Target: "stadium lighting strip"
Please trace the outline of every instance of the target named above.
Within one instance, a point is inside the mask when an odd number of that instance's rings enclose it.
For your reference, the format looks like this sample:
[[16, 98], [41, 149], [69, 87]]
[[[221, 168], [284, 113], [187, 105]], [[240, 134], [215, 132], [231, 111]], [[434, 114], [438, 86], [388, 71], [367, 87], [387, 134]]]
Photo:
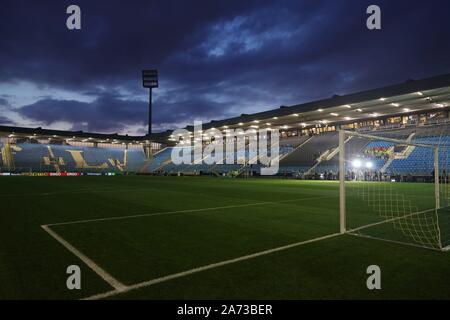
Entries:
[[[353, 105], [347, 104], [324, 109], [320, 108], [316, 110], [304, 112], [301, 116], [306, 116], [310, 115], [313, 117], [317, 117], [317, 112], [322, 113], [325, 111], [334, 111], [329, 113], [330, 116], [334, 117], [338, 117], [341, 115], [333, 110], [341, 110], [345, 113], [342, 115], [341, 121], [353, 121], [366, 118], [385, 116], [390, 115], [383, 112], [388, 106], [398, 108], [402, 107], [402, 105], [417, 105], [417, 108], [403, 107], [399, 113], [410, 112], [416, 112], [422, 110], [426, 110], [420, 102], [422, 99], [427, 101], [427, 107], [433, 100], [433, 98], [426, 96], [421, 90], [403, 95], [389, 98], [382, 97], [367, 102], [372, 103], [376, 101], [382, 101], [382, 104], [377, 103], [377, 104], [367, 106], [363, 106], [366, 103], [356, 103]], [[236, 124], [225, 125], [221, 128], [236, 128], [244, 126], [248, 128], [257, 128], [256, 124], [266, 121], [270, 119], [254, 119], [246, 123], [240, 122]], [[382, 108], [384, 110], [365, 113], [365, 117], [352, 117], [347, 112], [355, 112], [362, 114], [366, 108]], [[276, 116], [269, 118], [275, 120], [280, 120], [280, 117], [288, 122], [292, 121], [290, 117], [300, 117], [302, 114], [296, 113], [279, 116]], [[309, 119], [308, 121], [326, 125], [331, 124], [338, 121], [323, 119]], [[290, 129], [298, 126], [304, 128], [315, 125], [311, 123], [306, 125], [303, 122], [299, 124], [288, 123]], [[445, 108], [448, 104], [442, 103], [434, 102], [434, 108]], [[271, 122], [266, 122], [266, 127], [275, 126], [272, 128], [267, 128], [271, 130], [277, 128], [276, 124]], [[278, 121], [278, 129], [286, 129], [286, 125], [283, 125], [283, 122]], [[411, 98], [411, 95], [415, 96], [424, 97], [423, 99]], [[441, 96], [438, 94], [433, 94], [435, 98]], [[171, 136], [168, 141], [174, 141]], [[398, 102], [387, 102], [393, 100]], [[444, 99], [442, 96], [440, 99]], [[357, 107], [361, 105], [362, 107]]]
[[[331, 110], [336, 109], [352, 109], [352, 106], [348, 104], [339, 106], [335, 107], [329, 109]], [[257, 120], [257, 119], [249, 122], [248, 126], [250, 127], [248, 128], [256, 128], [256, 126], [252, 125], [249, 124], [251, 123], [259, 123], [262, 121], [266, 121], [269, 119], [263, 120]], [[289, 121], [288, 117], [290, 116], [294, 117], [298, 117], [301, 115], [297, 113], [293, 113], [293, 114], [281, 116], [284, 118], [287, 118], [286, 120]], [[327, 120], [323, 119], [325, 120], [310, 120], [312, 121], [316, 121], [320, 123], [329, 123], [332, 121]], [[330, 115], [334, 117], [338, 117], [340, 115], [339, 114], [335, 112], [331, 112]], [[346, 122], [354, 119], [348, 116], [347, 116], [343, 118]], [[234, 126], [242, 126], [245, 124], [241, 122], [240, 122], [236, 125], [231, 125]], [[360, 112], [364, 111], [362, 110], [364, 109], [358, 108], [354, 110], [358, 112]], [[298, 125], [304, 128], [309, 125], [304, 125], [304, 123], [302, 123]], [[276, 116], [271, 118], [271, 119], [276, 120], [280, 119], [278, 118], [280, 117]], [[322, 112], [325, 110], [321, 108], [320, 108], [316, 111], [318, 112]], [[272, 125], [271, 121], [266, 123], [267, 127]], [[282, 125], [278, 127], [281, 129], [285, 129], [285, 125]], [[225, 125], [221, 127], [224, 128], [228, 128], [230, 127]], [[312, 113], [310, 112], [306, 112], [305, 114]], [[383, 101], [387, 99], [383, 98], [381, 99], [385, 99]], [[310, 124], [311, 126], [314, 124]]]
[[30, 135], [12, 132], [10, 134], [4, 135], [10, 138], [23, 138], [39, 140], [44, 140], [64, 142], [81, 142], [102, 143], [106, 143], [127, 145], [127, 144], [131, 146], [136, 145], [142, 145], [145, 143], [150, 143], [149, 139], [144, 141], [146, 142], [134, 140], [132, 141], [127, 140], [122, 142], [116, 139], [111, 140], [110, 138], [104, 139], [96, 139], [92, 137], [83, 138], [74, 136], [70, 137], [55, 135], [38, 135], [35, 133], [32, 135]]
[[96, 300], [113, 296], [167, 281], [187, 276], [204, 271], [247, 260], [300, 246], [344, 235], [341, 233], [333, 233], [318, 237], [250, 254], [202, 266], [176, 273], [156, 278], [130, 285], [126, 285], [110, 274], [60, 235], [50, 228], [56, 226], [79, 224], [94, 222], [129, 219], [154, 216], [178, 214], [207, 211], [229, 209], [240, 207], [247, 207], [271, 204], [285, 203], [310, 200], [335, 198], [339, 196], [320, 196], [318, 197], [311, 197], [277, 201], [268, 201], [245, 204], [216, 207], [170, 211], [122, 216], [116, 216], [104, 218], [70, 221], [66, 222], [41, 225], [41, 228], [73, 254], [82, 261], [114, 289], [106, 292], [87, 297], [81, 300]]
[[[365, 108], [380, 108], [387, 109], [388, 106], [398, 108], [402, 106], [402, 104], [419, 104], [420, 100], [418, 97], [423, 97], [430, 103], [433, 99], [427, 96], [422, 91], [418, 91], [391, 97], [381, 97], [374, 100], [366, 101], [372, 105], [361, 107], [357, 107], [366, 103], [355, 103], [354, 105], [346, 104], [325, 109], [321, 108], [312, 111], [308, 111], [302, 114], [296, 113], [284, 115], [280, 117], [290, 122], [289, 117], [299, 117], [302, 115], [309, 115], [314, 116], [316, 112], [322, 113], [325, 111], [331, 111], [330, 116], [336, 117], [340, 114], [334, 111], [345, 109], [349, 111], [355, 111], [361, 113], [363, 112]], [[374, 111], [367, 114], [367, 117], [377, 117], [385, 114], [382, 112]], [[327, 123], [332, 123], [332, 121], [326, 119], [320, 120], [311, 119], [308, 121], [317, 121], [324, 124], [323, 120], [327, 120]], [[345, 114], [344, 120], [346, 121], [357, 120]], [[442, 103], [435, 103], [435, 107], [440, 108], [447, 106]], [[423, 110], [423, 108], [416, 109], [404, 108], [413, 111]], [[440, 95], [439, 92], [431, 95], [436, 97]], [[279, 117], [276, 116], [271, 118], [278, 121]], [[253, 120], [253, 122], [260, 121], [264, 121], [262, 120]], [[409, 111], [403, 110], [405, 112]]]

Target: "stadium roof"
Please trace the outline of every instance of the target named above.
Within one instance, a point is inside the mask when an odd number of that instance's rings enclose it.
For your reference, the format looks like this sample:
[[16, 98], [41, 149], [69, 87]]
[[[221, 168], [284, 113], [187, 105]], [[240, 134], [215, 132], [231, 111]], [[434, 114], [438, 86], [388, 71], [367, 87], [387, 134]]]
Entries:
[[[69, 131], [46, 129], [42, 129], [41, 127], [35, 128], [31, 128], [7, 126], [0, 126], [0, 136], [11, 136], [13, 135], [21, 137], [28, 137], [36, 139], [45, 139], [64, 140], [69, 139], [77, 141], [85, 141], [105, 143], [108, 142], [114, 143], [115, 142], [120, 142], [137, 143], [150, 140], [148, 136], [138, 136], [120, 135], [116, 133], [112, 134], [92, 133], [80, 131]], [[159, 140], [159, 134], [152, 135], [152, 140]]]
[[[450, 106], [450, 73], [420, 80], [408, 80], [403, 83], [366, 91], [339, 96], [335, 95], [331, 98], [290, 106], [282, 106], [277, 109], [251, 114], [242, 114], [241, 116], [217, 121], [212, 121], [203, 125], [203, 129], [214, 128], [235, 128], [240, 127], [245, 128], [255, 124], [261, 127], [277, 127], [288, 126], [308, 127], [320, 124], [329, 124], [351, 122], [358, 120], [374, 118], [392, 115], [416, 112], [421, 110], [440, 109]], [[192, 131], [192, 125], [185, 128]]]
[[[246, 129], [252, 126], [287, 129], [296, 127], [301, 128], [313, 127], [319, 125], [332, 125], [344, 123], [350, 123], [360, 120], [377, 118], [417, 112], [424, 110], [437, 110], [450, 107], [450, 73], [420, 80], [409, 80], [403, 83], [366, 91], [339, 96], [335, 95], [331, 98], [290, 106], [282, 106], [277, 109], [251, 114], [244, 114], [240, 116], [207, 123], [202, 125], [204, 130], [212, 128], [223, 129], [241, 128]], [[131, 143], [149, 140], [159, 142], [166, 142], [173, 130], [158, 133], [154, 133], [150, 136], [133, 136], [114, 134], [88, 133], [81, 131], [66, 131], [37, 128], [29, 128], [5, 126], [0, 126], [0, 135], [13, 134], [25, 136], [34, 136], [44, 138], [55, 138], [85, 140], [100, 142], [114, 141]], [[184, 128], [192, 131], [194, 126], [188, 126]]]

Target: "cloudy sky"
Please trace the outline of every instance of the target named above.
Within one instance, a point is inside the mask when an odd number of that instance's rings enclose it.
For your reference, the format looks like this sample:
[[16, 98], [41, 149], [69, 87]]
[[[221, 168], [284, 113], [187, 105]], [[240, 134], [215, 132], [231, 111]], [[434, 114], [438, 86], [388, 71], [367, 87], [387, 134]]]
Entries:
[[[402, 1], [294, 0], [290, 1], [240, 0], [121, 1], [103, 0], [40, 1], [2, 0], [0, 4], [0, 124], [113, 133], [145, 134], [147, 111], [147, 92], [141, 85], [141, 69], [158, 68], [160, 76], [160, 87], [154, 91], [154, 131], [176, 128], [198, 120], [207, 121], [275, 108], [376, 87], [450, 72], [450, 2], [446, 0]], [[366, 28], [366, 8], [371, 4], [380, 5], [382, 15], [382, 30], [371, 31]], [[66, 28], [66, 7], [71, 4], [80, 5], [82, 30], [71, 31]]]

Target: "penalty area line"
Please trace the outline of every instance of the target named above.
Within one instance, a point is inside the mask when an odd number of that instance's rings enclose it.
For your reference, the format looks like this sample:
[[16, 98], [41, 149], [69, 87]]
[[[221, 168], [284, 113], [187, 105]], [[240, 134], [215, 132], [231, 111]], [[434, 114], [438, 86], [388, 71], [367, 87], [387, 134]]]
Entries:
[[111, 297], [119, 294], [128, 292], [161, 283], [171, 280], [188, 276], [197, 273], [247, 260], [285, 250], [315, 242], [343, 235], [340, 232], [331, 234], [311, 239], [282, 246], [235, 258], [199, 267], [173, 274], [157, 278], [127, 286], [121, 290], [116, 289], [87, 297], [81, 300], [96, 300]]
[[173, 211], [164, 211], [160, 212], [139, 214], [122, 216], [115, 216], [102, 218], [79, 220], [47, 224], [47, 226], [58, 226], [76, 224], [81, 224], [85, 223], [106, 221], [115, 220], [120, 220], [138, 218], [145, 217], [166, 215], [186, 213], [192, 213], [206, 211], [212, 211], [217, 210], [237, 208], [254, 206], [274, 204], [283, 203], [295, 202], [309, 200], [321, 199], [330, 198], [334, 198], [338, 196], [323, 196], [319, 197], [313, 197], [293, 199], [277, 201], [265, 201], [253, 203], [244, 204], [213, 207], [202, 208], [196, 209], [189, 209]]
[[92, 260], [80, 251], [59, 235], [54, 231], [50, 229], [48, 225], [41, 225], [41, 228], [73, 254], [81, 260], [91, 269], [104, 280], [116, 290], [114, 291], [120, 292], [126, 289], [128, 287], [122, 283], [111, 275], [109, 273], [99, 266]]
[[421, 245], [394, 240], [385, 239], [378, 237], [367, 235], [349, 232], [345, 233], [347, 234], [356, 237], [357, 237], [374, 240], [382, 241], [395, 244], [404, 245], [422, 249], [424, 249], [436, 251], [443, 251], [440, 249], [432, 247], [428, 247], [424, 245]]
[[155, 284], [182, 277], [192, 274], [230, 264], [257, 257], [275, 252], [310, 243], [334, 237], [340, 235], [340, 233], [331, 234], [317, 238], [315, 238], [267, 250], [244, 256], [208, 265], [169, 275], [128, 286], [119, 281], [98, 265], [92, 260], [55, 232], [49, 227], [101, 221], [118, 220], [134, 218], [172, 214], [196, 212], [208, 211], [262, 205], [293, 202], [318, 199], [333, 198], [337, 196], [321, 196], [317, 197], [310, 197], [277, 201], [266, 201], [254, 203], [216, 207], [172, 211], [112, 217], [94, 219], [80, 220], [41, 225], [44, 230], [73, 254], [81, 260], [91, 269], [110, 285], [114, 290], [99, 294], [94, 295], [84, 299], [92, 300], [104, 298]]

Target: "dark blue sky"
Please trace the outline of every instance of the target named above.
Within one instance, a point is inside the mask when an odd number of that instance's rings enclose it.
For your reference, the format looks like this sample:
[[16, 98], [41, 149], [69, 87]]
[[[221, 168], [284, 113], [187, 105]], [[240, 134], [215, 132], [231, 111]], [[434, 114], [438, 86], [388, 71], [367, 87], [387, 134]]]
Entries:
[[[140, 71], [145, 68], [158, 68], [160, 75], [160, 87], [154, 91], [154, 131], [183, 126], [197, 119], [206, 121], [269, 109], [400, 82], [410, 78], [420, 78], [450, 72], [450, 2], [446, 0], [410, 1], [357, 1], [341, 0], [319, 1], [210, 0], [200, 1], [92, 1], [9, 1], [1, 0], [0, 5], [0, 124], [65, 129], [79, 129], [98, 132], [145, 133], [147, 114], [147, 91], [141, 87]], [[66, 7], [71, 4], [80, 5], [82, 12], [82, 31], [69, 31], [66, 27]], [[371, 4], [380, 5], [382, 13], [382, 30], [371, 31], [366, 28], [366, 7]]]

